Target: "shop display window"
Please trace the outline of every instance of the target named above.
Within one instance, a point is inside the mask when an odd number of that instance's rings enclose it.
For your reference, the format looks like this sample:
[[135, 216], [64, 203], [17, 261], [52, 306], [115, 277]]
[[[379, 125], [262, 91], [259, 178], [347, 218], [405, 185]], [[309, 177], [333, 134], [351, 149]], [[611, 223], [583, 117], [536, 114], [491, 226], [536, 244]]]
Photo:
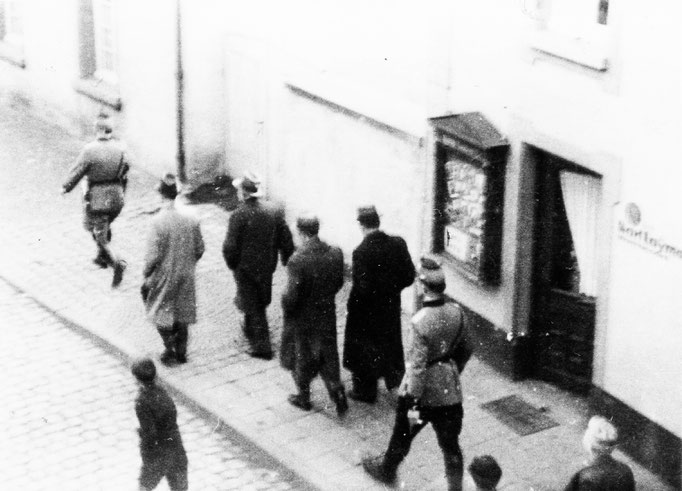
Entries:
[[435, 195], [436, 199], [434, 238], [434, 250], [439, 252], [465, 275], [478, 283], [494, 285], [499, 283], [502, 235], [502, 216], [505, 166], [508, 149], [508, 143], [480, 113], [464, 113], [430, 120], [435, 131], [436, 147], [435, 163], [436, 169]]

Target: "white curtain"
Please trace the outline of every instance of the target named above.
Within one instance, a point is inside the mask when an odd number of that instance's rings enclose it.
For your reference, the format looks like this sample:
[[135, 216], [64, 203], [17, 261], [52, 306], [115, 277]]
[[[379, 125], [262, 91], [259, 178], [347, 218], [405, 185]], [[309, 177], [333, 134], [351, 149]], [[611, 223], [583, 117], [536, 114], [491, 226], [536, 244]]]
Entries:
[[596, 296], [597, 292], [597, 260], [596, 253], [597, 219], [601, 194], [601, 180], [597, 177], [560, 170], [560, 182], [566, 211], [575, 249], [580, 275], [579, 291], [585, 295]]

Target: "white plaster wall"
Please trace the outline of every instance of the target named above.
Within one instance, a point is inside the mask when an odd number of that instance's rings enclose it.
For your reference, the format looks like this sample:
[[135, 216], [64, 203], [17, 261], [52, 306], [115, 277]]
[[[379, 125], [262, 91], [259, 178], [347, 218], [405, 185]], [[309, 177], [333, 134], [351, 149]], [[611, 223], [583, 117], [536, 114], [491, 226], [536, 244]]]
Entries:
[[[679, 29], [680, 5], [672, 0], [659, 0], [643, 8], [631, 3], [611, 2], [610, 20], [612, 41], [609, 70], [603, 74], [531, 50], [526, 34], [534, 27], [517, 2], [489, 1], [457, 3], [455, 46], [465, 47], [454, 52], [451, 110], [482, 110], [514, 141], [534, 144], [603, 174], [608, 193], [601, 209], [604, 234], [600, 234], [599, 255], [607, 262], [601, 269], [595, 356], [596, 384], [678, 435], [682, 434], [682, 421], [678, 416], [682, 404], [681, 311], [678, 293], [682, 270], [682, 260], [662, 258], [618, 239], [615, 224], [626, 202], [637, 202], [643, 213], [643, 227], [672, 244], [682, 248], [682, 229], [676, 212], [682, 204], [679, 188], [681, 176], [677, 147], [681, 133]], [[515, 199], [507, 198], [505, 222], [505, 278], [509, 278], [508, 264], [514, 269], [511, 251], [520, 245], [514, 243]], [[468, 294], [476, 309], [486, 301], [483, 294]], [[509, 162], [512, 167], [525, 164], [516, 154]], [[498, 305], [508, 300], [502, 293], [503, 299], [491, 300]], [[507, 186], [520, 185], [511, 179]], [[529, 272], [513, 271], [512, 276]]]
[[[174, 5], [160, 0], [153, 0], [141, 3], [130, 0], [115, 1], [120, 92], [124, 107], [119, 113], [109, 109], [115, 121], [117, 135], [127, 141], [133, 162], [153, 172], [161, 173], [175, 168], [175, 23]], [[21, 69], [0, 61], [0, 89], [5, 102], [22, 100], [37, 116], [60, 125], [85, 138], [92, 138], [92, 124], [102, 105], [75, 91], [74, 83], [80, 76], [78, 26], [79, 1], [74, 0], [55, 2], [47, 0], [25, 0], [24, 5], [24, 49], [26, 68]]]

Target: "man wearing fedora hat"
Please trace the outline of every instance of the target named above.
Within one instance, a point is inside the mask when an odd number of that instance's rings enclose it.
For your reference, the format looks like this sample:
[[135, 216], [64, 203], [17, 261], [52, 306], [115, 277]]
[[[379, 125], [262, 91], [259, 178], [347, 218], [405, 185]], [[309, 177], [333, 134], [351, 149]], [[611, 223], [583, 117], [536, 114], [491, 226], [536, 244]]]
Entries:
[[383, 377], [387, 388], [391, 390], [398, 385], [404, 372], [404, 361], [401, 322], [401, 291], [414, 282], [415, 270], [405, 241], [400, 237], [388, 235], [381, 230], [379, 214], [374, 206], [365, 206], [358, 209], [357, 219], [364, 237], [361, 243], [352, 253], [352, 287], [349, 295], [343, 358], [345, 367], [352, 372], [353, 389], [348, 393], [351, 398], [368, 403], [376, 402], [378, 379]]
[[[112, 287], [116, 287], [121, 283], [126, 263], [115, 255], [111, 248], [111, 224], [121, 212], [129, 167], [124, 144], [112, 137], [113, 127], [107, 114], [101, 113], [95, 123], [96, 139], [84, 146], [62, 187], [62, 194], [69, 193], [83, 178], [84, 227], [92, 236], [99, 251], [93, 261], [100, 268], [113, 267]], [[105, 206], [95, 202], [96, 197], [105, 195], [101, 193], [105, 188], [111, 202]]]
[[167, 174], [157, 188], [164, 202], [162, 209], [152, 220], [144, 261], [142, 294], [149, 320], [155, 324], [164, 344], [165, 350], [161, 356], [161, 361], [165, 364], [186, 362], [188, 335], [188, 325], [196, 322], [196, 303], [195, 270], [196, 264], [204, 252], [204, 243], [199, 222], [196, 218], [180, 212], [175, 208], [174, 203], [177, 193], [174, 174]]
[[396, 480], [398, 467], [409, 452], [412, 440], [427, 424], [431, 423], [444, 457], [446, 477], [449, 491], [462, 490], [463, 460], [458, 440], [461, 430], [463, 413], [460, 375], [471, 355], [471, 351], [466, 335], [464, 314], [460, 306], [453, 302], [447, 302], [444, 293], [446, 284], [443, 269], [430, 267], [421, 272], [419, 279], [424, 292], [423, 307], [412, 319], [410, 329], [410, 342], [407, 355], [406, 372], [398, 391], [399, 395], [393, 432], [387, 450], [383, 455], [364, 459], [362, 463], [365, 471], [381, 482], [392, 485]]
[[242, 330], [249, 343], [249, 354], [254, 357], [269, 360], [273, 357], [266, 311], [267, 306], [271, 303], [272, 279], [277, 264], [278, 254], [284, 267], [294, 250], [294, 246], [291, 232], [286, 222], [283, 209], [261, 198], [263, 194], [260, 188], [260, 180], [253, 172], [233, 181], [241, 203], [229, 218], [226, 236], [223, 245], [223, 255], [227, 266], [233, 273], [237, 289], [236, 306], [244, 314]]

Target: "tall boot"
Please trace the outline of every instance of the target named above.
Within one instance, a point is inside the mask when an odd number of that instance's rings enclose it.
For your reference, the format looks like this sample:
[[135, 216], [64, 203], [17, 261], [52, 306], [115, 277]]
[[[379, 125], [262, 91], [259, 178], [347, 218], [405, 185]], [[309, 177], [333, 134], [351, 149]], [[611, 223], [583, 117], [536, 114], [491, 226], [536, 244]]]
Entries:
[[188, 328], [187, 324], [181, 323], [176, 323], [174, 327], [175, 333], [174, 348], [176, 356], [177, 363], [186, 363], [187, 361], [186, 357], [188, 337]]
[[175, 344], [175, 333], [172, 329], [157, 327], [157, 330], [162, 339], [165, 349], [160, 358], [160, 360], [163, 364], [168, 365], [176, 360], [176, 355], [174, 350]]
[[446, 455], [444, 459], [445, 461], [445, 472], [448, 485], [448, 491], [462, 491], [463, 487], [463, 459], [460, 451], [460, 455]]
[[344, 388], [343, 385], [335, 390], [332, 394], [332, 399], [336, 406], [337, 415], [340, 417], [343, 417], [349, 408]]
[[397, 468], [389, 467], [386, 463], [383, 455], [365, 458], [362, 461], [362, 466], [366, 473], [379, 482], [389, 485], [395, 484], [397, 477]]

